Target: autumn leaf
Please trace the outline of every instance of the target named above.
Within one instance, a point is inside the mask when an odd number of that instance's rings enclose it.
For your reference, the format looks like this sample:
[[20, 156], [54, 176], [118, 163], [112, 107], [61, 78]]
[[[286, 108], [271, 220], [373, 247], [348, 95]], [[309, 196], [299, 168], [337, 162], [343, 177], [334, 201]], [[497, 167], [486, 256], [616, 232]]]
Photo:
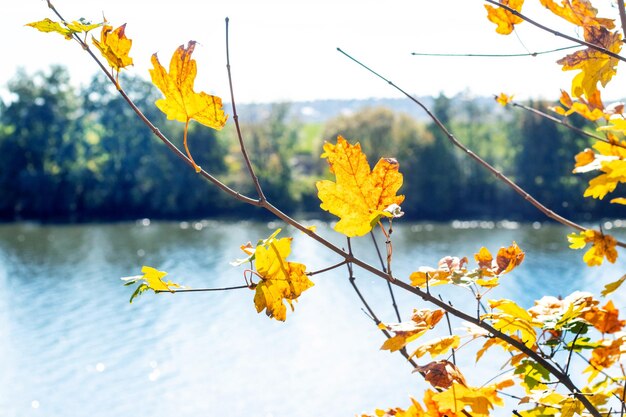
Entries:
[[504, 107], [508, 104], [513, 101], [514, 96], [512, 95], [508, 95], [504, 93], [501, 93], [495, 97], [497, 103]]
[[491, 320], [492, 325], [495, 329], [507, 334], [513, 335], [519, 332], [522, 341], [528, 347], [532, 347], [535, 343], [537, 339], [537, 334], [533, 327], [541, 327], [541, 323], [534, 321], [532, 317], [527, 311], [520, 307], [514, 302], [510, 300], [502, 299], [504, 300], [489, 300], [489, 304], [492, 309], [497, 309], [498, 311], [482, 315], [481, 319], [487, 319]]
[[[574, 70], [581, 70], [572, 81], [572, 95], [579, 97], [583, 96], [590, 97], [594, 96], [598, 90], [597, 84], [599, 83], [604, 87], [616, 73], [616, 67], [619, 59], [609, 56], [595, 49], [587, 48], [586, 49], [574, 52], [557, 61], [562, 67], [563, 71]], [[585, 27], [585, 40], [590, 43], [600, 46], [616, 54], [620, 53], [622, 42], [622, 38], [620, 32], [611, 32], [603, 27], [595, 26]]]
[[394, 324], [379, 324], [379, 328], [389, 331], [396, 335], [386, 340], [380, 349], [393, 352], [401, 349], [414, 340], [418, 338], [431, 329], [440, 321], [444, 314], [442, 310], [415, 309], [411, 318], [411, 321]]
[[[489, 20], [497, 25], [496, 32], [500, 34], [507, 35], [512, 32], [515, 24], [523, 23], [523, 19], [515, 15], [509, 11], [503, 8], [489, 5], [485, 5], [485, 9], [487, 10], [487, 17]], [[500, 4], [508, 6], [516, 11], [520, 12], [524, 2], [524, 0], [499, 0]]]
[[619, 320], [618, 318], [619, 310], [615, 308], [613, 303], [610, 299], [604, 307], [599, 308], [595, 306], [591, 309], [582, 314], [582, 317], [591, 324], [599, 331], [602, 333], [607, 333], [611, 334], [619, 332], [626, 324], [626, 320]]
[[103, 25], [102, 23], [93, 24], [83, 19], [69, 23], [67, 22], [55, 22], [48, 18], [43, 19], [43, 20], [26, 24], [26, 25], [34, 28], [42, 32], [50, 33], [51, 32], [58, 33], [65, 37], [66, 39], [71, 40], [73, 34], [81, 33], [85, 33]]
[[395, 159], [387, 158], [381, 158], [372, 171], [365, 155], [361, 150], [360, 144], [351, 145], [342, 136], [338, 136], [336, 144], [326, 143], [321, 157], [327, 159], [330, 166], [330, 171], [336, 176], [336, 182], [325, 180], [317, 182], [318, 196], [322, 202], [319, 207], [341, 218], [333, 229], [349, 237], [362, 236], [370, 232], [381, 217], [394, 217], [387, 209], [393, 205], [400, 205], [404, 199], [403, 195], [396, 196], [397, 192], [402, 185], [403, 177], [399, 170], [399, 164]]
[[456, 335], [451, 336], [442, 337], [427, 342], [419, 346], [410, 356], [419, 358], [423, 356], [428, 353], [430, 354], [431, 358], [435, 358], [437, 356], [446, 354], [450, 349], [456, 349], [460, 344], [460, 338]]
[[459, 383], [455, 383], [442, 392], [432, 395], [432, 400], [437, 404], [437, 408], [441, 411], [448, 410], [458, 415], [464, 410], [468, 411], [474, 417], [486, 417], [490, 415], [490, 411], [496, 406], [503, 406], [504, 402], [497, 394], [504, 388], [512, 386], [513, 382], [509, 379], [499, 383], [478, 388]]
[[447, 389], [456, 383], [460, 385], [467, 385], [464, 377], [458, 368], [453, 363], [446, 360], [442, 360], [440, 361], [435, 361], [423, 366], [417, 366], [413, 372], [418, 372], [422, 374], [425, 380], [431, 384], [434, 388]]
[[604, 288], [601, 293], [602, 296], [606, 296], [612, 293], [618, 289], [626, 280], [626, 275], [623, 275], [622, 277], [615, 281], [611, 283], [605, 285]]
[[186, 49], [183, 44], [177, 48], [170, 61], [169, 74], [160, 63], [156, 53], [152, 56], [151, 61], [154, 68], [149, 71], [153, 82], [166, 97], [155, 101], [156, 106], [171, 120], [176, 120], [185, 124], [184, 143], [185, 149], [197, 172], [201, 170], [199, 166], [195, 164], [187, 146], [187, 136], [188, 124], [192, 119], [204, 125], [220, 131], [226, 123], [227, 117], [223, 111], [221, 98], [202, 92], [194, 92], [194, 84], [197, 72], [197, 65], [195, 60], [191, 58], [196, 42], [190, 40]]
[[437, 269], [429, 267], [421, 267], [410, 275], [411, 284], [412, 286], [425, 288], [426, 287], [434, 286], [451, 283], [455, 276], [463, 276], [466, 274], [467, 270], [465, 266], [468, 261], [466, 257], [462, 258], [447, 256], [439, 260]]
[[284, 238], [278, 239], [272, 238], [264, 241], [255, 248], [254, 257], [257, 275], [260, 277], [260, 281], [252, 286], [255, 291], [254, 302], [257, 312], [265, 311], [269, 317], [282, 321], [286, 321], [286, 308], [284, 301], [293, 309], [293, 302], [306, 290], [314, 285], [306, 274], [306, 266], [300, 263], [289, 262], [285, 259], [290, 255], [292, 238]]
[[611, 263], [615, 263], [617, 256], [616, 246], [617, 242], [614, 237], [593, 230], [589, 229], [576, 234], [576, 233], [569, 234], [567, 237], [570, 244], [570, 248], [575, 249], [583, 249], [588, 243], [592, 243], [592, 245], [583, 256], [583, 260], [590, 266], [598, 266], [602, 264], [604, 257]]
[[126, 286], [132, 285], [138, 283], [140, 284], [130, 298], [130, 303], [132, 303], [135, 298], [148, 290], [152, 290], [156, 293], [161, 292], [173, 292], [174, 289], [178, 288], [182, 288], [179, 284], [168, 281], [164, 281], [163, 279], [167, 274], [167, 272], [158, 270], [148, 266], [143, 266], [141, 270], [143, 275], [132, 276], [121, 278], [125, 283]]
[[583, 373], [589, 373], [589, 381], [593, 380], [600, 372], [618, 362], [623, 356], [626, 349], [626, 335], [621, 334], [621, 336], [615, 339], [603, 339], [600, 346], [592, 350], [591, 358], [589, 360], [589, 366], [583, 370]]
[[125, 30], [126, 24], [122, 25], [113, 31], [112, 26], [105, 24], [102, 28], [100, 39], [99, 42], [95, 37], [91, 37], [94, 44], [105, 58], [111, 67], [119, 73], [120, 69], [133, 65], [133, 59], [128, 55], [133, 42], [126, 37]]

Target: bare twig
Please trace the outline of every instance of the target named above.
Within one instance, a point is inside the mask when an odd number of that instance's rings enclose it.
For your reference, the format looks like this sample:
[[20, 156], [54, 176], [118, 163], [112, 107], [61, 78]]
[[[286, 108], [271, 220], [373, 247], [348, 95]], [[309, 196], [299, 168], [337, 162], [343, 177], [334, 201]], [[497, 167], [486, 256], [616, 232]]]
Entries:
[[624, 38], [626, 38], [626, 11], [624, 3], [624, 0], [617, 0], [616, 2], [618, 7], [620, 19], [622, 30], [624, 34]]
[[472, 53], [427, 53], [413, 52], [410, 54], [414, 56], [433, 57], [475, 57], [496, 58], [519, 57], [535, 57], [540, 55], [552, 53], [575, 48], [580, 47], [577, 45], [572, 46], [564, 47], [554, 49], [535, 52], [520, 53], [510, 54], [495, 54]]
[[[385, 265], [382, 255], [379, 248], [373, 231], [370, 231], [370, 235], [372, 239], [376, 252], [381, 264], [381, 268], [384, 272], [388, 272]], [[387, 284], [390, 295], [392, 301], [392, 305], [396, 314], [398, 322], [402, 321], [396, 301], [394, 292], [390, 282], [388, 280]]]
[[554, 35], [598, 51], [618, 60], [626, 61], [626, 58], [619, 55], [603, 47], [565, 34], [541, 24], [531, 19], [505, 4], [500, 3], [494, 0], [484, 0], [486, 2], [502, 8], [506, 10], [512, 14], [537, 27]]
[[[449, 332], [450, 336], [453, 336], [453, 333], [449, 314], [446, 310], [445, 315]], [[455, 366], [456, 364], [456, 359], [455, 350], [453, 347], [451, 350], [452, 361]], [[443, 299], [440, 294], [438, 298], [442, 301], [444, 300]], [[452, 307], [451, 301], [447, 303]]]
[[155, 290], [155, 293], [175, 293], [198, 292], [211, 292], [226, 291], [239, 289], [250, 288], [250, 285], [239, 285], [241, 286], [236, 286], [216, 288], [196, 288], [164, 290]]
[[[420, 101], [386, 78], [341, 49], [340, 47], [336, 49], [348, 58], [388, 84], [395, 89], [400, 92], [424, 110], [439, 129], [443, 132], [453, 145], [460, 149], [521, 196], [546, 216], [562, 224], [580, 231], [588, 230], [588, 229], [572, 221], [561, 216], [552, 210], [542, 204], [522, 188], [483, 159], [461, 143], [433, 113], [431, 110]], [[626, 247], [626, 243], [618, 241], [617, 246]]]
[[263, 192], [258, 178], [253, 168], [245, 146], [240, 128], [239, 119], [236, 108], [230, 63], [229, 44], [229, 18], [225, 18], [226, 32], [226, 51], [227, 69], [231, 99], [231, 104], [233, 111], [233, 119], [236, 127], [237, 135], [240, 145], [240, 149], [250, 176], [253, 182], [258, 195], [261, 202], [265, 201], [266, 199]]
[[347, 262], [344, 258], [344, 260], [338, 263], [333, 265], [316, 271], [308, 272], [307, 271], [306, 275], [311, 276], [329, 271], [337, 268], [347, 263]]

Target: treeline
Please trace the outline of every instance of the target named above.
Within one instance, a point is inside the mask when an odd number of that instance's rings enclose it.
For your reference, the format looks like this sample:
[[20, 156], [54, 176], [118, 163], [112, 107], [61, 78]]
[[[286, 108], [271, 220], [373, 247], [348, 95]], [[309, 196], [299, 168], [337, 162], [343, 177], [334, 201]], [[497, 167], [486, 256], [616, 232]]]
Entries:
[[[77, 90], [71, 86], [67, 71], [62, 67], [53, 67], [49, 72], [32, 75], [20, 72], [7, 84], [12, 97], [7, 103], [0, 103], [0, 220], [80, 221], [119, 220], [142, 218], [184, 219], [224, 216], [263, 216], [262, 212], [228, 198], [176, 158], [141, 122], [106, 80], [97, 76], [83, 89]], [[359, 140], [373, 165], [380, 156], [396, 156], [406, 179], [402, 191], [407, 197], [403, 207], [408, 217], [415, 219], [444, 220], [456, 218], [490, 218], [529, 219], [541, 218], [537, 212], [492, 175], [453, 147], [436, 126], [381, 108], [369, 108], [319, 124], [307, 124], [287, 118], [289, 104], [277, 104], [263, 121], [245, 124], [245, 114], [241, 114], [242, 129], [251, 157], [267, 196], [285, 212], [321, 214], [314, 184], [316, 180], [328, 175], [324, 161], [319, 158], [324, 140], [333, 140], [339, 133], [351, 141]], [[606, 203], [581, 198], [587, 179], [572, 175], [573, 155], [589, 145], [586, 139], [531, 113], [520, 111], [505, 112], [495, 116], [473, 101], [459, 103], [440, 95], [435, 101], [434, 112], [464, 144], [514, 180], [536, 198], [557, 212], [570, 217], [588, 220], [618, 213]], [[248, 195], [255, 195], [243, 165], [233, 127], [231, 122], [223, 132], [217, 132], [193, 123], [187, 140], [197, 163], [232, 187]], [[138, 106], [176, 145], [182, 145], [182, 125], [167, 120], [153, 104], [159, 96], [151, 84], [139, 78], [122, 78], [122, 85]], [[547, 103], [531, 103], [536, 107], [545, 107]], [[583, 123], [574, 117], [570, 122]]]

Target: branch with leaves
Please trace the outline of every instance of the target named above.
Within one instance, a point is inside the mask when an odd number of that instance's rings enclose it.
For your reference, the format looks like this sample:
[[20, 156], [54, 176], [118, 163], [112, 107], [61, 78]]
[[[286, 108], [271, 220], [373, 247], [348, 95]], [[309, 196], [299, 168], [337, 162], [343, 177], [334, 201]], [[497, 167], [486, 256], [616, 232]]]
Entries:
[[[245, 146], [236, 109], [228, 45], [228, 19], [226, 56], [233, 115], [242, 156], [259, 198], [248, 197], [230, 188], [195, 163], [187, 140], [187, 131], [192, 120], [219, 131], [227, 120], [219, 97], [195, 91], [196, 62], [191, 58], [196, 44], [193, 40], [173, 53], [168, 72], [161, 64], [155, 53], [152, 57], [151, 79], [165, 96], [154, 104], [171, 119], [184, 123], [183, 153], [150, 122], [125, 93], [118, 79], [119, 71], [130, 65], [131, 40], [127, 38], [125, 24], [114, 30], [107, 22], [94, 24], [84, 21], [66, 22], [49, 1], [49, 6], [61, 21], [42, 20], [28, 25], [45, 32], [55, 32], [75, 41], [94, 59], [136, 114], [167, 147], [199, 174], [235, 199], [264, 209], [339, 256], [338, 263], [317, 271], [307, 271], [306, 265], [290, 260], [292, 237], [278, 237], [280, 229], [255, 244], [247, 243], [240, 246], [246, 257], [232, 262], [237, 266], [245, 266], [242, 285], [217, 288], [190, 289], [164, 279], [167, 273], [144, 265], [141, 275], [126, 278], [127, 285], [137, 285], [131, 299], [149, 290], [159, 293], [223, 291], [248, 288], [254, 292], [253, 302], [257, 311], [282, 322], [302, 294], [314, 285], [310, 277], [346, 266], [350, 282], [368, 314], [387, 339], [380, 349], [401, 353], [434, 389], [426, 391], [423, 406], [414, 399], [409, 409], [378, 410], [376, 415], [453, 416], [458, 415], [487, 416], [495, 406], [502, 406], [501, 390], [518, 384], [525, 389], [527, 410], [514, 412], [527, 417], [546, 414], [546, 408], [559, 411], [562, 415], [585, 414], [601, 417], [612, 399], [619, 399], [623, 410], [624, 382], [615, 376], [599, 383], [592, 382], [602, 375], [609, 375], [617, 366], [626, 347], [625, 321], [618, 318], [618, 311], [610, 301], [603, 306], [589, 293], [575, 293], [563, 299], [544, 297], [527, 310], [509, 299], [488, 300], [489, 309], [482, 315], [479, 308], [475, 316], [464, 312], [431, 291], [434, 286], [447, 285], [470, 291], [479, 307], [490, 290], [499, 285], [502, 276], [511, 272], [523, 262], [524, 254], [516, 244], [498, 250], [495, 256], [483, 246], [474, 256], [476, 267], [470, 270], [468, 258], [443, 257], [436, 268], [421, 267], [405, 281], [392, 274], [392, 223], [403, 214], [400, 207], [405, 197], [398, 194], [403, 182], [399, 162], [392, 158], [381, 158], [372, 169], [360, 145], [341, 137], [325, 144], [321, 157], [327, 160], [333, 179], [316, 182], [321, 208], [338, 217], [334, 230], [348, 238], [347, 249], [339, 247], [300, 222], [288, 216], [267, 200]], [[595, 264], [604, 257], [610, 260], [617, 256], [615, 245], [626, 246], [607, 235], [583, 227], [554, 213], [462, 144], [428, 108], [388, 80], [340, 50], [344, 54], [401, 92], [425, 110], [450, 141], [516, 191], [548, 217], [582, 232], [569, 238], [573, 246], [580, 247], [593, 243], [586, 255]], [[509, 352], [513, 375], [495, 382], [491, 379], [481, 386], [472, 386], [456, 365], [455, 354], [462, 354], [464, 346], [475, 340], [485, 340], [476, 361], [496, 345]], [[398, 323], [383, 323], [367, 302], [356, 284], [356, 266], [387, 282]], [[579, 92], [578, 102], [595, 103], [595, 84], [610, 80], [614, 56], [596, 48], [596, 52], [608, 55], [609, 62], [602, 75], [589, 77], [586, 66], [577, 67], [583, 75], [573, 90]], [[589, 383], [581, 388], [568, 375], [574, 352], [589, 351]], [[403, 321], [393, 293], [393, 286], [435, 307], [414, 309], [409, 321]], [[370, 265], [352, 251], [351, 239], [371, 234], [381, 268]], [[449, 335], [422, 343], [411, 352], [407, 346], [435, 328], [445, 315]], [[111, 67], [110, 71], [87, 43], [87, 34], [101, 26], [100, 40], [92, 39], [96, 48]], [[376, 242], [375, 230], [384, 236], [387, 257], [383, 257]], [[604, 295], [616, 290], [624, 278], [608, 285]], [[613, 39], [615, 35], [596, 28], [588, 31]], [[594, 16], [587, 19], [606, 29], [607, 22]], [[465, 325], [464, 331], [453, 330], [452, 319]], [[433, 360], [420, 366], [416, 360], [427, 355]], [[566, 352], [565, 362], [559, 363], [559, 352]], [[586, 59], [597, 59], [596, 55], [588, 53]], [[511, 25], [518, 23], [505, 14]], [[433, 359], [450, 354], [445, 360]]]

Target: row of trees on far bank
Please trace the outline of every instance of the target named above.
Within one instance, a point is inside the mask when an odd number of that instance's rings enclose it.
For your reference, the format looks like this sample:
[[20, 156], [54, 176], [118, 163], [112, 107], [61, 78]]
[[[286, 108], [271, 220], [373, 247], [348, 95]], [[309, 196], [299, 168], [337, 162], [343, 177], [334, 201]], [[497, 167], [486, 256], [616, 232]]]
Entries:
[[[124, 220], [142, 217], [165, 218], [190, 218], [262, 214], [253, 209], [226, 198], [213, 187], [198, 187], [199, 177], [186, 168], [157, 141], [104, 79], [97, 77], [83, 90], [73, 88], [64, 67], [52, 67], [48, 72], [29, 75], [20, 71], [8, 85], [12, 98], [0, 106], [0, 220], [28, 219], [55, 221]], [[456, 218], [511, 218], [532, 220], [540, 214], [507, 189], [493, 176], [452, 148], [436, 127], [384, 108], [369, 108], [314, 125], [287, 118], [289, 104], [276, 104], [267, 120], [245, 124], [245, 114], [240, 115], [253, 163], [268, 197], [287, 212], [318, 211], [314, 180], [326, 172], [326, 162], [319, 158], [324, 140], [332, 140], [339, 134], [362, 143], [371, 161], [383, 156], [397, 157], [405, 174], [403, 193], [409, 196], [402, 208], [411, 219], [446, 220]], [[587, 179], [571, 174], [573, 162], [569, 156], [588, 146], [584, 139], [538, 116], [519, 109], [488, 118], [478, 102], [465, 101], [462, 113], [456, 112], [460, 105], [441, 95], [435, 100], [434, 113], [474, 150], [549, 207], [567, 216], [592, 218], [615, 215], [615, 208], [599, 200], [582, 199]], [[232, 126], [219, 133], [192, 125], [189, 135], [189, 143], [197, 163], [238, 190], [249, 191]], [[150, 119], [155, 121], [169, 137], [182, 143], [182, 127], [168, 122], [153, 104], [159, 95], [151, 84], [139, 78], [124, 79], [125, 89]], [[533, 107], [546, 107], [549, 103], [533, 103]]]

